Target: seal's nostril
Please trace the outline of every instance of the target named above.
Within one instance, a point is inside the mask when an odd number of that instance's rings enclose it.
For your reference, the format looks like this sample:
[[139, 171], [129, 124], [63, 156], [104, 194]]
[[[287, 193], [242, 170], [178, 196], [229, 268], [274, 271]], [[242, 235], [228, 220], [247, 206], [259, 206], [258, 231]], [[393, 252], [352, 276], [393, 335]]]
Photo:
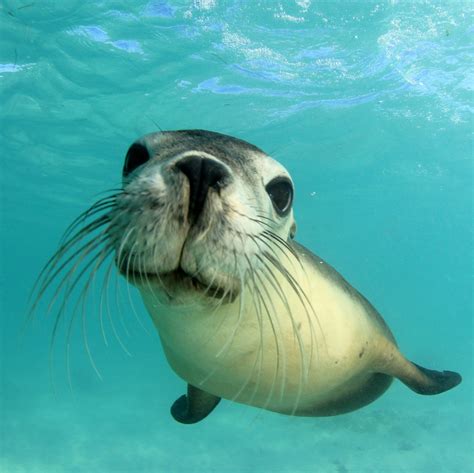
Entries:
[[225, 167], [217, 161], [205, 158], [201, 158], [200, 156], [189, 156], [184, 158], [176, 163], [176, 167], [184, 174], [185, 174], [191, 183], [202, 181], [202, 185], [206, 187], [214, 187], [222, 185], [228, 173]]
[[189, 205], [188, 220], [195, 221], [202, 211], [210, 187], [215, 189], [219, 189], [223, 187], [228, 179], [229, 173], [225, 166], [216, 160], [201, 157], [197, 155], [191, 155], [181, 159], [175, 165], [188, 179], [190, 187]]
[[198, 156], [189, 156], [177, 162], [175, 165], [182, 173], [186, 175], [190, 182], [198, 179], [200, 175], [201, 171], [202, 159]]

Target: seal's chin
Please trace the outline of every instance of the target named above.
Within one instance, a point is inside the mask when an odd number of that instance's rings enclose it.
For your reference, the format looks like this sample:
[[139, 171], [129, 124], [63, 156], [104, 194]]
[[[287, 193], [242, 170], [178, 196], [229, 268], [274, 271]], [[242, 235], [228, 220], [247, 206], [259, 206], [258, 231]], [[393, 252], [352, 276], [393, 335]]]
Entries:
[[176, 269], [162, 274], [138, 271], [131, 268], [126, 269], [122, 267], [119, 269], [121, 274], [132, 284], [138, 287], [142, 286], [151, 288], [156, 287], [163, 290], [167, 295], [172, 297], [179, 294], [196, 294], [223, 302], [233, 302], [238, 295], [240, 291], [237, 284], [221, 285], [217, 285], [210, 282], [208, 283], [193, 275], [190, 275], [181, 268]]

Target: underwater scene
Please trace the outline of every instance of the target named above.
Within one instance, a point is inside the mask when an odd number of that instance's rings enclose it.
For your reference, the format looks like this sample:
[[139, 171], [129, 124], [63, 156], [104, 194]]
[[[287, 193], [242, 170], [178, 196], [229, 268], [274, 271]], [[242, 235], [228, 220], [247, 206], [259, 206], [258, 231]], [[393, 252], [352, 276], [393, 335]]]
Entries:
[[138, 1], [4, 0], [0, 7], [0, 163], [0, 473], [218, 473], [458, 473], [474, 471], [473, 306], [473, 169], [474, 3], [465, 1], [165, 0]]

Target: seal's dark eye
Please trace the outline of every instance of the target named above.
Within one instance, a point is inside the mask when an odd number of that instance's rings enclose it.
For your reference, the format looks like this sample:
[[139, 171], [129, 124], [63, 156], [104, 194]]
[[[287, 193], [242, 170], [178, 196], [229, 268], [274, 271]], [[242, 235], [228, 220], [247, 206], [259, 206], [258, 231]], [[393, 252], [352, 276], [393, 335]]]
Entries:
[[277, 177], [270, 182], [266, 187], [266, 190], [270, 197], [272, 201], [274, 207], [277, 212], [280, 216], [284, 216], [288, 214], [291, 208], [293, 197], [293, 187], [291, 182], [288, 178], [284, 177]]
[[137, 143], [132, 144], [127, 153], [123, 169], [123, 176], [125, 177], [137, 168], [142, 165], [148, 161], [150, 157], [147, 148], [141, 144]]

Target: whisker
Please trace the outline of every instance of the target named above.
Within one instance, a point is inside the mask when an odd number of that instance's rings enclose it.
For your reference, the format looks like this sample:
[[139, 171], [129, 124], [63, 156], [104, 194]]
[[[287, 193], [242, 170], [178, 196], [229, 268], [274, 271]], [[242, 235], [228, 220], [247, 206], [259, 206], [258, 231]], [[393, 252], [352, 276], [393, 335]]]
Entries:
[[[251, 403], [257, 392], [262, 371], [264, 347], [263, 338], [263, 324], [261, 314], [261, 308], [259, 299], [255, 295], [253, 290], [255, 288], [248, 285], [243, 280], [243, 284], [247, 287], [251, 294], [250, 299], [255, 309], [255, 313], [259, 327], [259, 331], [260, 341], [253, 365], [250, 370], [247, 379], [243, 382], [241, 386], [232, 397], [231, 401], [237, 400], [241, 394], [252, 380], [255, 371], [259, 365], [259, 367], [256, 386], [251, 397], [247, 403]], [[251, 271], [248, 267], [246, 271]], [[243, 288], [242, 293], [245, 292]]]
[[[138, 272], [142, 285], [144, 285], [143, 273], [142, 272], [139, 265], [137, 265], [137, 260], [140, 256], [136, 253], [133, 252], [138, 243], [136, 240], [128, 254], [127, 260], [126, 271], [126, 278], [128, 279], [132, 278], [136, 282], [136, 275]], [[127, 288], [129, 300], [135, 318], [138, 323], [142, 328], [142, 329], [146, 330], [137, 311], [135, 307], [130, 289], [130, 284], [127, 284]], [[131, 275], [131, 269], [132, 267], [133, 274]], [[132, 255], [133, 257], [133, 264], [132, 261]]]
[[[115, 272], [114, 290], [115, 296], [115, 305], [119, 313], [119, 319], [124, 330], [127, 336], [130, 336], [130, 334], [125, 323], [125, 319], [124, 316], [119, 299], [119, 295], [122, 296], [120, 288], [120, 284], [119, 273]], [[129, 353], [125, 346], [125, 344], [121, 343], [121, 338], [116, 334], [116, 338], [119, 343], [128, 355], [131, 356], [131, 353]], [[111, 323], [113, 331], [115, 326], [114, 326], [112, 316], [109, 310], [108, 318]], [[118, 333], [117, 332], [116, 329], [114, 333]]]
[[[145, 277], [145, 281], [147, 286], [149, 290], [153, 295], [154, 291], [154, 290], [150, 282], [149, 276], [147, 272], [142, 270], [146, 269], [145, 268], [145, 264], [143, 260], [142, 255], [141, 253], [138, 253], [138, 268], [142, 282], [143, 285], [143, 276]], [[145, 326], [143, 322], [141, 317], [139, 316], [138, 312], [135, 312], [136, 317], [140, 326], [144, 331], [148, 333], [148, 331]]]
[[[34, 293], [36, 296], [31, 306], [30, 313], [32, 315], [44, 293], [44, 291], [55, 277], [61, 272], [63, 268], [83, 250], [88, 244], [93, 243], [93, 241], [88, 242], [78, 249], [71, 255], [68, 258], [51, 277], [51, 273], [55, 271], [57, 265], [63, 256], [78, 242], [83, 238], [98, 229], [109, 221], [107, 216], [104, 216], [97, 219], [78, 232], [62, 245], [43, 267], [33, 287], [30, 298], [31, 299]], [[103, 235], [105, 231], [100, 234]]]
[[[51, 340], [51, 348], [54, 342], [59, 323], [67, 303], [69, 297], [85, 273], [97, 259], [101, 254], [102, 250], [91, 257], [89, 261], [85, 263], [79, 274], [74, 276], [74, 274], [83, 262], [83, 260], [101, 243], [98, 243], [80, 257], [72, 269], [66, 275], [56, 290], [54, 297], [55, 299], [61, 292], [63, 295], [63, 301], [57, 313], [54, 324]], [[54, 304], [52, 300], [48, 309], [48, 313]], [[63, 290], [62, 289], [67, 282], [68, 287]], [[70, 279], [74, 277], [73, 281]]]
[[316, 341], [317, 339], [312, 321], [315, 320], [318, 325], [322, 339], [325, 340], [324, 332], [321, 326], [318, 315], [306, 293], [301, 287], [299, 283], [289, 271], [282, 266], [280, 262], [267, 252], [263, 252], [262, 254], [285, 278], [290, 285], [300, 301], [304, 309], [311, 335], [310, 362], [308, 366], [308, 371], [310, 370], [313, 359], [313, 350], [315, 344], [318, 355], [319, 349], [319, 345]]
[[[241, 296], [239, 299], [239, 310], [238, 314], [237, 321], [231, 333], [231, 335], [227, 341], [216, 355], [217, 358], [221, 356], [223, 352], [226, 352], [228, 348], [230, 348], [242, 320], [243, 310], [243, 295], [241, 290]], [[237, 271], [237, 254], [235, 248], [233, 252], [234, 256], [234, 271]], [[220, 327], [224, 323], [224, 319], [222, 318], [220, 323]], [[221, 303], [225, 296], [224, 294]]]
[[[234, 248], [234, 271], [239, 273], [241, 288], [239, 296], [239, 310], [236, 322], [230, 336], [215, 356], [216, 359], [222, 357], [229, 350], [237, 332], [242, 320], [244, 303], [244, 296], [243, 285], [244, 277], [237, 265], [237, 255]], [[222, 317], [218, 325], [211, 336], [204, 342], [204, 346], [214, 338], [226, 320]], [[202, 386], [218, 371], [219, 367], [217, 364], [216, 367], [209, 372], [200, 382], [199, 385]], [[225, 298], [228, 291], [226, 291], [217, 306], [213, 311], [214, 314], [221, 306]]]
[[61, 265], [57, 269], [56, 266], [50, 270], [46, 276], [46, 279], [42, 282], [37, 294], [35, 301], [31, 310], [34, 311], [34, 310], [46, 291], [51, 285], [54, 280], [62, 273], [65, 268], [79, 256], [82, 254], [87, 254], [88, 251], [95, 248], [108, 239], [104, 235], [98, 243], [96, 239], [92, 239], [88, 241], [81, 246], [63, 261]]
[[[98, 269], [113, 251], [113, 246], [105, 246], [96, 261], [94, 268], [90, 272], [90, 274], [81, 292], [78, 302], [81, 306], [81, 313], [83, 341], [85, 349], [91, 365], [101, 381], [103, 379], [92, 355], [87, 337], [86, 318], [86, 309], [85, 305], [90, 287], [95, 283], [95, 276]], [[69, 346], [69, 342], [72, 330], [72, 317], [71, 322], [68, 332], [67, 338]], [[72, 316], [75, 317], [75, 309]]]
[[[293, 315], [289, 302], [281, 285], [271, 269], [260, 256], [256, 255], [266, 269], [261, 271], [265, 278], [270, 284], [285, 306], [286, 310], [291, 322], [294, 334], [298, 344], [300, 359], [300, 383], [298, 389], [297, 397], [295, 401], [295, 406], [294, 411], [296, 411], [298, 405], [301, 397], [303, 388], [309, 377], [309, 363], [307, 366], [305, 355], [304, 344]], [[282, 387], [281, 398], [283, 398], [284, 390], [284, 385], [282, 382]]]
[[273, 232], [268, 231], [264, 231], [261, 236], [266, 235], [264, 236], [272, 239], [282, 247], [289, 251], [294, 257], [301, 267], [303, 267], [300, 257], [298, 254], [291, 245], [290, 245], [284, 240]]
[[[262, 305], [265, 312], [275, 341], [276, 359], [275, 369], [270, 392], [268, 397], [266, 403], [270, 401], [276, 382], [280, 368], [280, 362], [281, 358], [280, 353], [280, 344], [274, 322], [264, 298], [257, 283], [256, 276], [258, 279], [258, 275], [253, 269], [252, 265], [246, 253], [245, 256], [250, 271], [249, 272], [257, 298], [261, 310]], [[261, 376], [261, 369], [260, 371], [258, 381], [251, 398], [252, 402], [258, 390]], [[260, 328], [260, 337], [261, 345], [263, 345], [263, 320], [261, 320], [262, 324]], [[257, 314], [261, 314], [261, 311], [257, 310]], [[276, 316], [277, 324], [279, 319]], [[263, 364], [263, 357], [262, 362]]]
[[[133, 225], [128, 231], [125, 235], [125, 237], [121, 238], [121, 242], [119, 247], [117, 251], [116, 252], [116, 264], [120, 271], [122, 269], [122, 265], [124, 261], [122, 257], [125, 246], [127, 244], [128, 240], [133, 232], [137, 229]], [[128, 275], [128, 265], [127, 267], [127, 277]], [[127, 257], [130, 255], [126, 255]]]
[[[105, 301], [107, 317], [115, 337], [120, 346], [129, 357], [131, 354], [120, 336], [117, 329], [110, 310], [110, 306], [108, 298], [108, 290], [112, 269], [114, 266], [114, 262], [113, 257], [110, 263], [104, 276], [104, 281], [102, 287], [100, 303], [100, 320], [101, 326], [103, 333], [104, 338], [105, 334], [103, 326], [102, 307], [104, 295], [105, 292]], [[130, 335], [126, 327], [123, 319], [123, 315], [121, 311], [119, 311], [119, 318], [121, 322], [122, 327], [127, 335]], [[117, 302], [118, 309], [120, 306]]]
[[[129, 228], [124, 237], [122, 237], [120, 245], [116, 252], [115, 260], [116, 264], [120, 271], [123, 271], [123, 267], [125, 262], [125, 278], [129, 280], [130, 274], [131, 249], [128, 253], [123, 253], [126, 245], [134, 231], [136, 231], [136, 227], [133, 226]], [[109, 320], [117, 340], [127, 354], [131, 356], [118, 334], [111, 315], [109, 312]], [[125, 327], [123, 320], [123, 315], [120, 309], [120, 305], [118, 300], [119, 288], [119, 279], [116, 273], [115, 288], [115, 294], [116, 306], [118, 307], [123, 326]], [[129, 302], [135, 317], [138, 321], [139, 319], [133, 300], [130, 288], [130, 284], [127, 284], [127, 294]], [[129, 333], [127, 329], [125, 333]]]
[[[68, 281], [68, 287], [64, 289], [63, 301], [57, 313], [54, 323], [50, 344], [50, 365], [52, 368], [53, 352], [53, 348], [56, 339], [58, 327], [63, 315], [69, 297], [85, 273], [95, 261], [96, 265], [96, 268], [100, 266], [104, 260], [112, 250], [111, 245], [105, 247], [90, 258], [78, 275], [77, 274], [71, 283], [69, 276], [64, 279]], [[87, 289], [91, 278], [96, 273], [92, 272], [88, 279], [86, 286], [82, 290], [81, 294], [78, 298], [70, 319], [67, 333], [66, 346], [67, 350], [66, 357], [69, 381], [72, 390], [72, 385], [70, 377], [70, 358], [69, 354], [72, 326], [78, 306], [82, 302], [84, 302], [82, 295], [87, 293]], [[99, 378], [102, 378], [92, 358], [91, 363]], [[87, 257], [87, 254], [82, 256], [76, 264], [76, 266], [80, 265], [83, 259]], [[75, 269], [71, 276], [75, 273]]]
[[74, 257], [70, 257], [55, 273], [54, 278], [50, 279], [42, 289], [39, 297], [42, 297], [44, 293], [57, 276], [63, 271], [69, 263], [75, 262], [69, 270], [65, 274], [62, 279], [57, 285], [54, 293], [47, 308], [46, 313], [49, 313], [52, 308], [55, 304], [57, 299], [63, 290], [64, 286], [73, 275], [83, 261], [88, 255], [107, 241], [109, 236], [104, 235], [98, 240], [90, 240], [87, 244], [80, 248], [80, 251], [75, 252]]
[[[127, 288], [128, 300], [132, 309], [135, 318], [138, 322], [140, 326], [146, 330], [142, 324], [134, 303], [133, 300], [130, 288], [130, 284], [125, 285]], [[131, 257], [133, 252], [133, 248], [136, 246], [137, 242], [136, 241], [126, 256], [126, 264], [125, 275], [127, 280], [129, 280], [131, 276], [131, 266], [130, 268], [131, 261]], [[121, 259], [121, 255], [123, 247], [127, 241], [123, 241], [121, 247], [118, 252], [119, 256], [118, 263], [120, 269], [122, 265]], [[132, 227], [126, 237], [127, 240], [133, 231], [136, 230], [136, 227]]]
[[[99, 302], [99, 321], [101, 333], [105, 346], [108, 347], [109, 345], [104, 326], [103, 313], [104, 298], [108, 297], [107, 296], [107, 284], [114, 262], [112, 257], [104, 276], [100, 293]], [[105, 302], [107, 305], [107, 300]]]
[[[272, 241], [265, 241], [261, 236], [252, 237], [259, 241], [263, 244], [272, 252], [274, 256], [276, 261], [279, 261], [278, 255], [276, 253], [273, 247], [270, 243]], [[311, 332], [311, 347], [310, 360], [312, 360], [313, 350], [313, 345], [316, 339], [316, 335], [314, 334], [314, 330], [312, 325], [311, 320], [308, 315], [308, 320], [310, 324]], [[267, 269], [272, 276], [274, 276], [271, 270], [262, 258], [258, 254], [256, 256], [260, 261]], [[284, 294], [284, 292], [280, 287], [280, 291], [278, 291], [278, 294]], [[309, 373], [311, 361], [307, 369]], [[287, 276], [283, 273], [282, 273], [286, 280]], [[316, 319], [317, 317], [313, 308], [313, 314], [314, 312]], [[286, 269], [285, 270], [289, 275], [290, 273]], [[299, 285], [301, 292], [304, 292]], [[283, 251], [280, 247], [280, 251]], [[289, 312], [291, 317], [291, 310], [290, 312]], [[275, 277], [275, 281], [278, 282], [276, 279]], [[294, 278], [292, 279], [296, 282]]]
[[116, 206], [116, 200], [117, 196], [116, 195], [102, 199], [91, 206], [90, 208], [83, 212], [77, 217], [73, 221], [66, 229], [61, 237], [60, 244], [64, 243], [72, 232], [85, 221], [98, 213], [114, 209]]

